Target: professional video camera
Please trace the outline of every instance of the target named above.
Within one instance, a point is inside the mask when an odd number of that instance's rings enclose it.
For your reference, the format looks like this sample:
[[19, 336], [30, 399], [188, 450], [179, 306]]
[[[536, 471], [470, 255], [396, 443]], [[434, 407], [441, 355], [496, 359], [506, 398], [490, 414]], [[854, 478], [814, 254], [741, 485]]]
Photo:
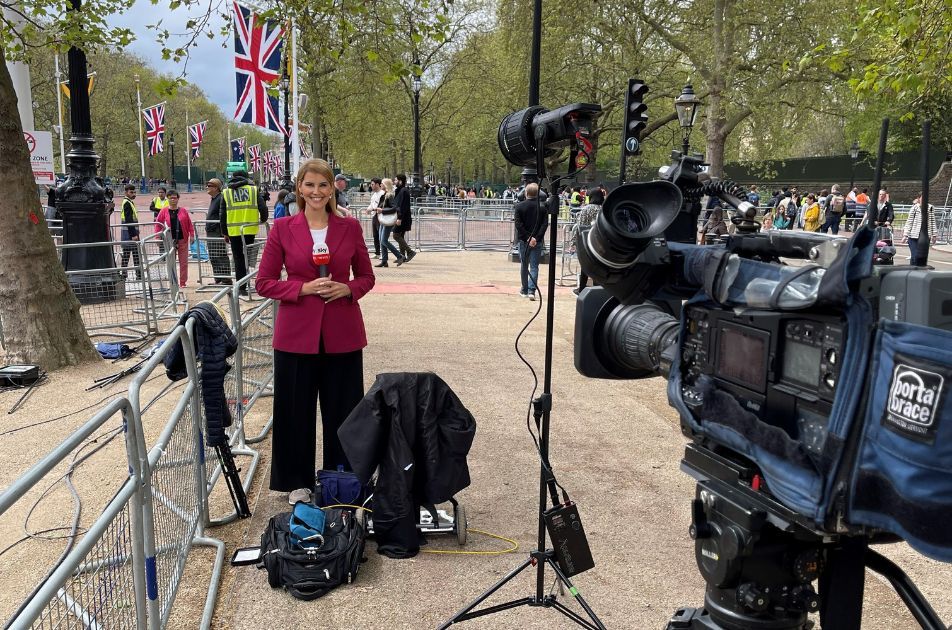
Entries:
[[[875, 231], [863, 225], [850, 240], [813, 233], [786, 231], [759, 232], [754, 209], [736, 184], [710, 179], [701, 158], [675, 151], [656, 181], [624, 185], [611, 192], [593, 226], [578, 238], [580, 268], [599, 286], [581, 290], [576, 308], [575, 363], [581, 374], [597, 378], [632, 379], [660, 375], [667, 377], [669, 402], [680, 413], [682, 432], [690, 438], [681, 468], [698, 481], [690, 534], [696, 541], [696, 561], [707, 584], [704, 608], [679, 610], [668, 628], [808, 628], [808, 613], [820, 611], [825, 628], [859, 627], [864, 565], [888, 577], [923, 628], [946, 628], [901, 570], [866, 545], [904, 539], [920, 553], [952, 563], [952, 405], [949, 401], [952, 373], [952, 273], [913, 267], [871, 265]], [[735, 233], [719, 245], [694, 244], [703, 195], [715, 196], [732, 206]], [[811, 585], [819, 577], [819, 594]]]

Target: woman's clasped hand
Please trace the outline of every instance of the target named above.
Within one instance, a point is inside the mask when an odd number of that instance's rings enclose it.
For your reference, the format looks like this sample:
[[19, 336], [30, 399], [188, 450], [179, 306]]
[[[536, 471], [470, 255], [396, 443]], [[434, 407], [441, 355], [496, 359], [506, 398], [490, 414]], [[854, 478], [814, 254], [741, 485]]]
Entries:
[[325, 278], [317, 278], [301, 285], [300, 295], [316, 295], [322, 298], [328, 303], [337, 299], [351, 296], [351, 288], [346, 284], [334, 281], [330, 277]]

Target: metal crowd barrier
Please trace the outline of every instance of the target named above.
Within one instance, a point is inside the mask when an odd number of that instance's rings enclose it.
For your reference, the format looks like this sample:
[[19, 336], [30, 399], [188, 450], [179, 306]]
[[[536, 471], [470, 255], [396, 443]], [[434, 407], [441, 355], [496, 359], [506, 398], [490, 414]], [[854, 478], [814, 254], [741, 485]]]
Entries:
[[[225, 241], [223, 236], [207, 236], [208, 221], [194, 221], [196, 229], [196, 245], [192, 253], [192, 260], [198, 263], [198, 292], [218, 291], [221, 284], [235, 284], [235, 269], [231, 244]], [[241, 223], [243, 230], [253, 227], [258, 227], [254, 242], [243, 244], [243, 251], [248, 271], [256, 270], [258, 262], [270, 232], [270, 223]]]
[[181, 583], [187, 557], [193, 545], [213, 547], [216, 554], [200, 627], [205, 629], [210, 626], [225, 558], [225, 547], [223, 541], [205, 536], [204, 527], [207, 517], [207, 498], [204, 485], [205, 471], [203, 414], [197, 364], [194, 352], [194, 320], [189, 319], [185, 326], [177, 326], [159, 349], [139, 372], [129, 388], [129, 398], [138, 428], [145, 425], [147, 408], [140, 403], [141, 388], [157, 368], [164, 372], [163, 359], [181, 340], [188, 376], [174, 409], [158, 439], [147, 454], [143, 440], [138, 442], [137, 457], [147, 463], [148, 475], [143, 486], [143, 514], [145, 567], [149, 628], [164, 628], [168, 623], [174, 601]]
[[[174, 602], [181, 585], [187, 558], [193, 546], [213, 547], [216, 553], [199, 628], [210, 627], [225, 557], [225, 543], [205, 535], [204, 529], [208, 516], [203, 439], [203, 414], [198, 367], [193, 349], [194, 321], [190, 319], [185, 326], [177, 326], [162, 346], [140, 370], [130, 386], [128, 396], [109, 403], [54, 450], [10, 485], [0, 496], [0, 516], [18, 504], [34, 487], [72, 456], [72, 468], [84, 461], [76, 456], [104, 435], [97, 433], [118, 415], [122, 421], [111, 431], [124, 434], [127, 475], [103, 511], [78, 539], [43, 583], [30, 595], [7, 625], [12, 628], [166, 628]], [[182, 343], [188, 377], [179, 388], [171, 385], [143, 405], [143, 388], [178, 341]], [[150, 412], [153, 403], [167, 391], [175, 393], [174, 407], [153, 447], [147, 452], [142, 426], [162, 423], [157, 412]]]
[[104, 509], [45, 581], [26, 601], [8, 622], [7, 627], [15, 629], [76, 627], [89, 628], [146, 628], [146, 563], [144, 551], [143, 481], [149, 475], [144, 463], [138, 456], [138, 444], [141, 440], [141, 425], [136, 422], [134, 411], [128, 399], [119, 399], [108, 404], [45, 457], [17, 479], [0, 496], [0, 515], [5, 514], [50, 473], [87, 445], [97, 432], [118, 416], [125, 435], [128, 474]]

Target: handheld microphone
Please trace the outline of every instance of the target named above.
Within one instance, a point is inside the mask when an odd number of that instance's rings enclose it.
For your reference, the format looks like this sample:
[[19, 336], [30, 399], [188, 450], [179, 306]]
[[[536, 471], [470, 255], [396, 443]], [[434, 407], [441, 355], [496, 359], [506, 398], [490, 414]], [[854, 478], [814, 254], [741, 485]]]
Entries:
[[328, 276], [328, 271], [327, 267], [330, 262], [330, 255], [329, 250], [326, 244], [322, 243], [320, 244], [314, 244], [312, 252], [312, 259], [315, 265], [319, 266], [319, 277], [324, 278]]

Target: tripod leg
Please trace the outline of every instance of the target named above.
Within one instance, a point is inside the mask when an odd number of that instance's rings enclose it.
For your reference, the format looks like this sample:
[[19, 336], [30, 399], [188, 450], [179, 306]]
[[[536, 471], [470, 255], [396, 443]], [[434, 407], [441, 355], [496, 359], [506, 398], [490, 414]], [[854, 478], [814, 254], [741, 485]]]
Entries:
[[927, 630], [945, 630], [946, 627], [930, 604], [909, 577], [903, 572], [901, 568], [884, 556], [873, 550], [869, 550], [866, 555], [866, 566], [871, 570], [881, 575], [887, 579], [921, 627]]
[[[549, 557], [546, 561], [555, 573], [560, 582], [564, 583], [572, 595], [587, 614], [594, 624], [594, 628], [601, 630], [605, 630], [605, 626], [601, 621], [569, 579], [564, 574], [553, 558]], [[562, 610], [562, 605], [557, 606], [564, 615], [568, 609]]]
[[[524, 570], [532, 565], [533, 558], [530, 556], [519, 566], [488, 589], [465, 607], [459, 611], [452, 617], [441, 625], [438, 630], [443, 630], [458, 621], [463, 621], [476, 616], [493, 612], [497, 609], [501, 610], [506, 608], [495, 607], [491, 610], [479, 611], [475, 614], [470, 614], [472, 610]], [[531, 597], [524, 600], [517, 600], [519, 603], [513, 602], [513, 606], [500, 605], [507, 608], [530, 603], [534, 600]]]

